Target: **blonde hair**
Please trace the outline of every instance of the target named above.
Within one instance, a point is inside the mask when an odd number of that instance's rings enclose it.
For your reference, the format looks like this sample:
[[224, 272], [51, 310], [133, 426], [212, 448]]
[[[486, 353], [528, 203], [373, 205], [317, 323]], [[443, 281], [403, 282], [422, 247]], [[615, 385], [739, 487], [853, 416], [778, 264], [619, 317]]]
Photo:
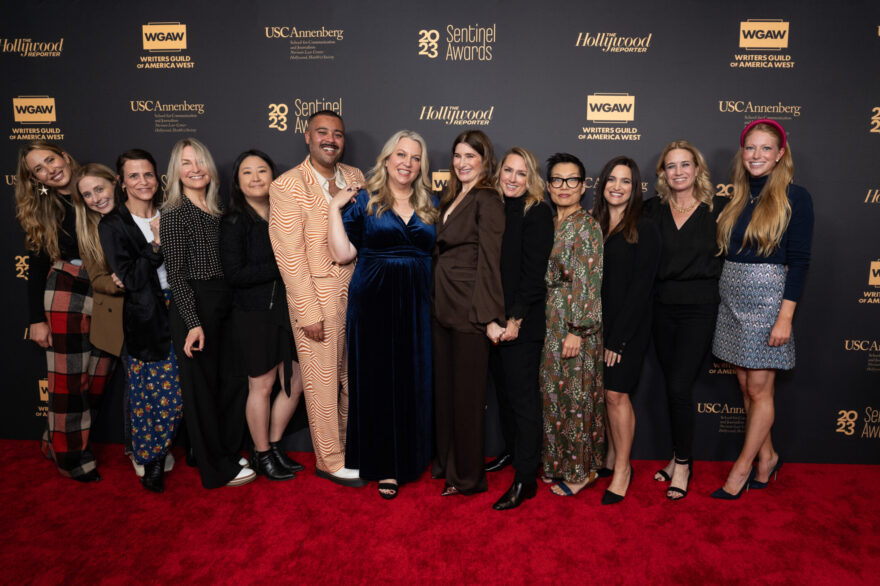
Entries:
[[[781, 157], [772, 170], [759, 196], [758, 201], [746, 230], [740, 250], [744, 248], [747, 243], [757, 247], [758, 255], [769, 256], [777, 249], [791, 217], [791, 207], [787, 195], [788, 186], [793, 179], [793, 164], [790, 142], [785, 148]], [[733, 195], [730, 202], [721, 213], [718, 220], [717, 240], [721, 254], [728, 254], [732, 229], [746, 205], [750, 196], [749, 174], [742, 161], [743, 148], [741, 146], [734, 161], [731, 177], [733, 185]], [[755, 131], [763, 131], [772, 134], [777, 139], [777, 146], [782, 145], [782, 138], [777, 128], [766, 124], [757, 124], [749, 132], [746, 138]]]
[[375, 214], [378, 218], [386, 211], [392, 209], [394, 202], [393, 195], [387, 185], [388, 174], [385, 164], [401, 140], [407, 138], [419, 143], [422, 151], [419, 174], [413, 182], [413, 192], [410, 198], [410, 202], [416, 215], [426, 224], [432, 224], [436, 222], [439, 213], [432, 203], [430, 195], [428, 151], [427, 146], [422, 136], [412, 130], [400, 130], [390, 137], [386, 142], [377, 158], [376, 163], [369, 172], [365, 187], [370, 194], [369, 200], [366, 207], [366, 213], [370, 215]]
[[536, 158], [533, 153], [522, 147], [516, 146], [509, 149], [501, 159], [501, 163], [497, 167], [494, 175], [493, 182], [494, 188], [500, 193], [504, 194], [501, 184], [501, 174], [504, 163], [510, 155], [516, 155], [521, 157], [524, 161], [526, 167], [527, 173], [524, 214], [533, 206], [542, 203], [544, 199], [545, 184], [541, 176], [540, 166]]
[[171, 152], [167, 174], [167, 183], [166, 198], [162, 207], [162, 211], [178, 207], [181, 203], [183, 195], [180, 173], [182, 154], [184, 148], [188, 146], [193, 148], [198, 164], [206, 169], [210, 177], [210, 182], [207, 189], [206, 198], [206, 206], [212, 215], [217, 216], [222, 214], [219, 196], [219, 175], [214, 160], [205, 144], [194, 138], [185, 138], [176, 143]]
[[104, 267], [108, 273], [110, 272], [100, 242], [98, 231], [98, 225], [103, 215], [87, 207], [79, 188], [79, 182], [86, 177], [95, 177], [105, 179], [111, 184], [110, 197], [115, 197], [116, 176], [110, 168], [98, 163], [89, 163], [79, 168], [72, 180], [73, 189], [72, 194], [72, 199], [76, 213], [76, 230], [80, 254], [84, 260], [91, 264]]
[[[61, 157], [70, 168], [71, 178], [79, 167], [72, 157], [55, 144], [42, 140], [29, 141], [19, 149], [15, 188], [16, 208], [16, 217], [25, 232], [25, 247], [33, 253], [45, 252], [53, 262], [59, 260], [61, 255], [58, 239], [59, 229], [65, 215], [65, 208], [55, 188], [44, 186], [36, 180], [28, 165], [26, 157], [33, 150], [48, 150]], [[43, 186], [49, 191], [44, 194], [39, 191]]]
[[655, 188], [662, 202], [667, 203], [671, 192], [666, 178], [665, 167], [665, 157], [673, 150], [679, 149], [689, 151], [697, 168], [694, 185], [694, 197], [698, 202], [707, 204], [711, 212], [713, 208], [713, 201], [714, 191], [706, 161], [702, 154], [693, 144], [686, 140], [680, 139], [668, 143], [664, 148], [659, 158], [655, 169], [657, 177]]

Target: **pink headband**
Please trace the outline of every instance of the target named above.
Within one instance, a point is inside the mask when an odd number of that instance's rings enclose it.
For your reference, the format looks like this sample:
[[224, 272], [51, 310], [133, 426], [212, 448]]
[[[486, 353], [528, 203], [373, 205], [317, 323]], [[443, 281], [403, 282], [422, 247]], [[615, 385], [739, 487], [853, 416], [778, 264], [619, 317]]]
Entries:
[[779, 133], [781, 137], [781, 142], [780, 149], [785, 148], [786, 144], [786, 133], [783, 127], [777, 121], [770, 119], [758, 119], [748, 124], [742, 132], [740, 141], [741, 147], [744, 146], [744, 140], [752, 128], [759, 124], [765, 124], [774, 127]]

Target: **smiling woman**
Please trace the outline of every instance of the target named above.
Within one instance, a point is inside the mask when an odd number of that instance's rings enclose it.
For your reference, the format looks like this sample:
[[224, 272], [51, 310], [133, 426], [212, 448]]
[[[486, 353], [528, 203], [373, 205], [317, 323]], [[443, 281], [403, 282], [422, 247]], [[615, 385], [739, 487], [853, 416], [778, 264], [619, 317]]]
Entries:
[[20, 148], [15, 188], [17, 217], [24, 230], [26, 246], [30, 252], [28, 283], [29, 313], [29, 338], [46, 350], [48, 379], [49, 411], [41, 447], [44, 454], [55, 462], [61, 474], [85, 482], [101, 480], [89, 447], [90, 425], [110, 367], [110, 358], [92, 346], [89, 336], [93, 299], [89, 277], [81, 259], [74, 211], [72, 178], [78, 167], [73, 158], [56, 145], [45, 141], [33, 141]]

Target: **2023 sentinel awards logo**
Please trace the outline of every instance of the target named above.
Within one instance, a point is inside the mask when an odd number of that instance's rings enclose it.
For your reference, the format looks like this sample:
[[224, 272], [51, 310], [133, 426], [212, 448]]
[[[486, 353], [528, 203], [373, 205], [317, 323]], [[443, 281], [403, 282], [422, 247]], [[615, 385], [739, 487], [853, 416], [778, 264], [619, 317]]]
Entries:
[[735, 53], [730, 63], [730, 68], [745, 69], [791, 69], [795, 68], [795, 62], [787, 50], [789, 46], [790, 23], [779, 19], [749, 19], [740, 23], [739, 38], [739, 48], [745, 52]]
[[183, 53], [187, 48], [187, 25], [179, 22], [150, 22], [141, 26], [142, 47], [148, 54], [140, 56], [136, 69], [161, 69], [166, 70], [193, 69], [195, 64], [190, 55]]
[[323, 25], [319, 27], [298, 27], [294, 25], [282, 25], [280, 26], [264, 26], [264, 34], [267, 39], [286, 39], [289, 44], [289, 56], [290, 60], [312, 61], [317, 60], [332, 60], [336, 58], [332, 52], [344, 40], [344, 30]]
[[[627, 93], [594, 93], [587, 96], [586, 109], [586, 119], [589, 125], [581, 127], [581, 131], [578, 135], [578, 140], [589, 141], [639, 141], [641, 136], [637, 127], [628, 125], [635, 121], [635, 96]], [[589, 123], [593, 123], [592, 127]]]
[[497, 40], [497, 24], [483, 25], [478, 23], [462, 25], [446, 24], [441, 37], [440, 29], [422, 29], [418, 31], [418, 55], [424, 56], [430, 59], [441, 59], [445, 61], [460, 61], [483, 62], [492, 61], [494, 57], [495, 44]]
[[57, 122], [57, 114], [55, 98], [45, 95], [19, 95], [12, 100], [14, 122], [17, 124], [10, 129], [9, 140], [13, 141], [18, 140], [26, 141], [35, 140], [43, 140], [60, 141], [64, 139], [64, 134], [60, 128], [56, 126]]
[[289, 103], [273, 103], [268, 105], [268, 128], [283, 132], [291, 131], [295, 134], [304, 134], [307, 127], [308, 119], [312, 114], [324, 110], [330, 110], [342, 117], [342, 97], [330, 98], [323, 97], [317, 98], [304, 98], [298, 97]]

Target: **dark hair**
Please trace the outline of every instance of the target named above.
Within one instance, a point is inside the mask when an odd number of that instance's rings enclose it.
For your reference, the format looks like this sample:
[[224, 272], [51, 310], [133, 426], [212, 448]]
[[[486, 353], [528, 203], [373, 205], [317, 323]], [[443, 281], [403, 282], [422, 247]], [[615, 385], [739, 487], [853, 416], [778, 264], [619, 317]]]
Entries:
[[262, 151], [255, 149], [250, 149], [241, 153], [234, 162], [232, 172], [232, 183], [229, 200], [228, 211], [242, 214], [247, 213], [255, 217], [256, 213], [248, 203], [240, 187], [238, 176], [240, 168], [244, 160], [251, 156], [255, 156], [266, 162], [269, 167], [272, 177], [272, 181], [276, 176], [276, 167], [271, 157]]
[[127, 195], [123, 189], [124, 178], [123, 171], [125, 163], [129, 161], [144, 160], [148, 161], [152, 166], [158, 185], [156, 192], [153, 197], [153, 204], [156, 208], [160, 207], [164, 196], [160, 177], [157, 170], [157, 165], [155, 159], [148, 151], [138, 148], [134, 148], [121, 153], [116, 160], [116, 171], [119, 179], [116, 183], [115, 190], [115, 195], [116, 205], [123, 205], [127, 199]]
[[579, 176], [581, 180], [585, 180], [585, 167], [579, 158], [569, 153], [556, 153], [547, 159], [546, 168], [546, 179], [549, 185], [553, 168], [556, 164], [568, 163], [576, 165], [579, 171]]
[[[595, 185], [594, 205], [591, 213], [599, 223], [604, 237], [606, 241], [613, 233], [622, 232], [627, 242], [633, 244], [638, 242], [637, 223], [641, 215], [643, 198], [640, 171], [634, 160], [624, 156], [619, 156], [612, 159], [605, 164]], [[610, 218], [609, 207], [604, 196], [605, 187], [609, 176], [616, 166], [624, 166], [630, 169], [632, 176], [632, 184], [631, 195], [624, 210], [622, 219], [610, 234], [609, 232]]]
[[314, 113], [308, 117], [307, 122], [306, 128], [308, 129], [315, 118], [321, 116], [329, 116], [337, 119], [344, 124], [342, 117], [337, 113], [331, 110], [324, 109]]
[[[479, 130], [471, 129], [463, 132], [456, 137], [451, 148], [450, 168], [452, 170], [456, 146], [463, 143], [471, 147], [482, 157], [484, 172], [474, 187], [496, 190], [492, 183], [497, 163], [492, 143], [486, 134]], [[461, 189], [461, 185], [455, 172], [451, 170], [445, 193], [440, 202], [440, 209], [448, 207], [458, 194]]]

